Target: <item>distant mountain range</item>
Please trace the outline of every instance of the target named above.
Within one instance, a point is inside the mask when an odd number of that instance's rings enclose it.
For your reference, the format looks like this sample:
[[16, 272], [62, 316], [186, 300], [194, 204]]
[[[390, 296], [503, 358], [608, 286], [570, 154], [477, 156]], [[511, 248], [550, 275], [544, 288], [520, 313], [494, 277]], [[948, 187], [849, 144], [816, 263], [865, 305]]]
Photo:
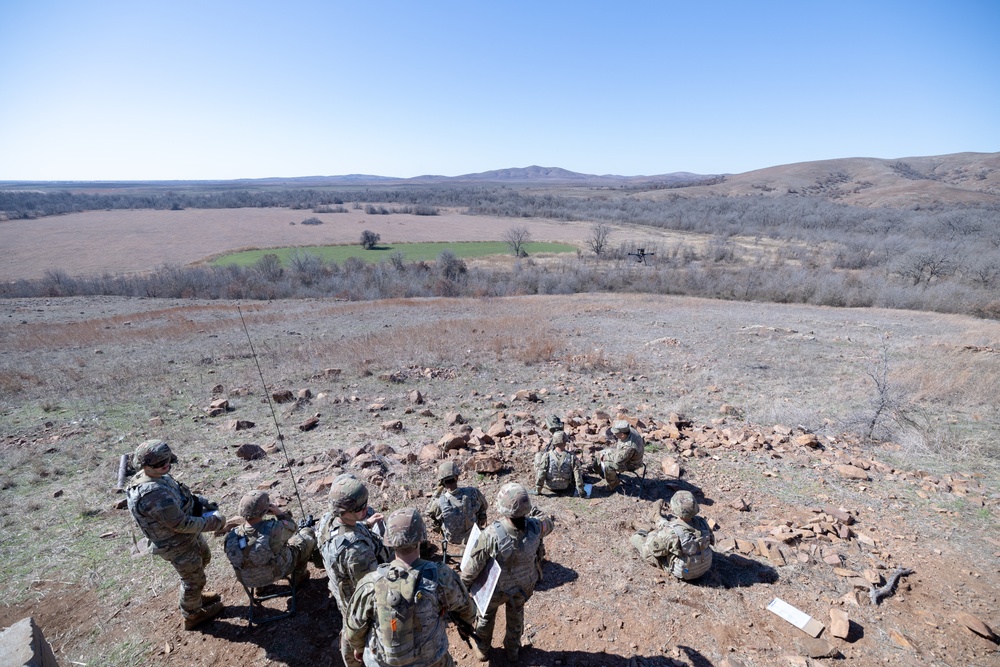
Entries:
[[0, 189], [70, 190], [75, 192], [178, 188], [207, 189], [312, 188], [377, 185], [477, 185], [500, 184], [554, 191], [583, 187], [622, 192], [640, 198], [761, 195], [772, 196], [813, 196], [860, 206], [917, 207], [938, 204], [1000, 204], [1000, 153], [967, 152], [940, 156], [887, 159], [867, 158], [847, 158], [807, 162], [778, 166], [737, 174], [699, 174], [680, 172], [647, 176], [596, 175], [579, 173], [560, 168], [535, 166], [502, 169], [456, 176], [426, 175], [410, 178], [401, 178], [360, 174], [209, 181], [100, 181], [0, 182]]

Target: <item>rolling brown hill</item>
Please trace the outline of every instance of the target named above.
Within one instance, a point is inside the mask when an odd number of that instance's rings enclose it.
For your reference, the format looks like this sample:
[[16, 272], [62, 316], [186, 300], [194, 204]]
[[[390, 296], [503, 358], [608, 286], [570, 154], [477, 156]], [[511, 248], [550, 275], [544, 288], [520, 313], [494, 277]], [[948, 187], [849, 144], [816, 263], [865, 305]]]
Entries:
[[649, 197], [713, 195], [739, 196], [744, 195], [799, 195], [820, 197], [858, 206], [910, 208], [939, 204], [954, 205], [1000, 203], [1000, 153], [974, 153], [968, 152], [941, 156], [900, 158], [896, 159], [850, 158], [807, 162], [778, 166], [732, 175], [726, 175], [721, 183], [650, 192]]

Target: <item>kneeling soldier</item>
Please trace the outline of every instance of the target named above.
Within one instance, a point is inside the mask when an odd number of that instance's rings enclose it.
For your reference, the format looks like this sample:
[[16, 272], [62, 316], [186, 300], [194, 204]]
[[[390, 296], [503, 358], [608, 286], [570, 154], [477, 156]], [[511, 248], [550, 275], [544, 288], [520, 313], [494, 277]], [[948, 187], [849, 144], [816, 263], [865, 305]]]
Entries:
[[645, 561], [668, 572], [678, 578], [685, 580], [697, 579], [711, 569], [714, 537], [704, 518], [698, 516], [699, 506], [690, 491], [677, 491], [670, 500], [670, 507], [676, 518], [668, 521], [663, 519], [652, 532], [639, 531], [629, 539]]
[[534, 465], [536, 474], [535, 489], [535, 495], [540, 494], [545, 486], [554, 491], [561, 492], [574, 488], [573, 495], [577, 497], [586, 495], [581, 466], [575, 454], [566, 450], [566, 436], [564, 431], [557, 431], [553, 434], [550, 445], [553, 449], [540, 452], [536, 455]]

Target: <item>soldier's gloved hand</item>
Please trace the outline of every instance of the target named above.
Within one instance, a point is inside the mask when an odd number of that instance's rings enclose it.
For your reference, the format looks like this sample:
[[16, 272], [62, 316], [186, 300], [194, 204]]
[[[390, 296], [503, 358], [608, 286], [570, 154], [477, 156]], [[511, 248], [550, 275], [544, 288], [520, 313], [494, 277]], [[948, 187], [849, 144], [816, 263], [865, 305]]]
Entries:
[[217, 511], [219, 507], [218, 503], [202, 498], [201, 501], [203, 512]]
[[306, 517], [298, 521], [298, 528], [302, 529], [303, 528], [313, 527], [317, 522], [311, 514]]

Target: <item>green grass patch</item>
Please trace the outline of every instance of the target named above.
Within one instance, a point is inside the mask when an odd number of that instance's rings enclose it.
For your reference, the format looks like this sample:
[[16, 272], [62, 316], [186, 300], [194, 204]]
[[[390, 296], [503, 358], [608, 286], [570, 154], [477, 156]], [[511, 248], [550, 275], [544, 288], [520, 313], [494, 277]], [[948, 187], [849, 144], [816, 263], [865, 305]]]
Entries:
[[[464, 259], [509, 254], [510, 250], [506, 243], [499, 241], [489, 242], [461, 242], [455, 243], [441, 242], [382, 244], [370, 250], [363, 249], [360, 244], [292, 247], [250, 250], [224, 255], [209, 262], [217, 266], [251, 266], [267, 254], [277, 255], [283, 266], [289, 266], [289, 259], [294, 252], [318, 257], [326, 263], [340, 263], [349, 258], [356, 257], [373, 264], [402, 251], [405, 261], [435, 261], [443, 251], [448, 250], [460, 259]], [[577, 247], [567, 244], [544, 242], [532, 242], [525, 245], [525, 250], [529, 256], [544, 253], [576, 253]]]

